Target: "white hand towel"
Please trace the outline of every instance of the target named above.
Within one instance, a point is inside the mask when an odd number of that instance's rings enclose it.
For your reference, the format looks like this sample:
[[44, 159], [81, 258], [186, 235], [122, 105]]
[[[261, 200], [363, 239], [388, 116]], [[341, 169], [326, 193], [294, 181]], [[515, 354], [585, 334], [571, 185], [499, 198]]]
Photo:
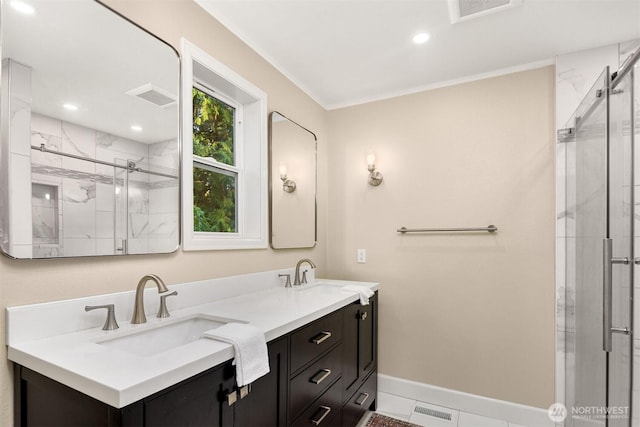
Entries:
[[227, 323], [227, 324], [203, 333], [203, 337], [217, 340], [229, 343], [233, 345], [235, 351], [235, 355], [233, 363], [236, 368], [236, 379], [237, 385], [241, 387], [252, 382], [266, 374], [270, 371], [269, 365], [267, 344], [264, 334], [261, 330], [254, 326], [246, 324], [236, 323]]
[[360, 285], [348, 285], [341, 288], [341, 290], [354, 292], [358, 293], [360, 297], [360, 301], [361, 305], [369, 305], [369, 298], [374, 295], [374, 291], [368, 287]]

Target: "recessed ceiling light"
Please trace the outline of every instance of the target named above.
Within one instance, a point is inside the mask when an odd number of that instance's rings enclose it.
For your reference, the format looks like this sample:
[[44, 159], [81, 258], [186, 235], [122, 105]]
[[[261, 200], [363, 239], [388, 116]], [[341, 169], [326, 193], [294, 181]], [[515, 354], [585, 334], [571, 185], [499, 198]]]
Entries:
[[76, 111], [79, 109], [78, 106], [70, 103], [65, 103], [64, 105], [63, 103], [63, 108], [70, 111]]
[[35, 11], [34, 7], [24, 2], [16, 0], [15, 0], [10, 3], [13, 8], [17, 11], [22, 13], [31, 15], [35, 13]]
[[144, 129], [141, 126], [137, 125], [132, 125], [131, 128], [131, 130], [138, 132], [142, 131]]
[[413, 38], [413, 42], [417, 44], [422, 44], [428, 41], [430, 37], [430, 35], [429, 34], [425, 32], [423, 32], [416, 34]]

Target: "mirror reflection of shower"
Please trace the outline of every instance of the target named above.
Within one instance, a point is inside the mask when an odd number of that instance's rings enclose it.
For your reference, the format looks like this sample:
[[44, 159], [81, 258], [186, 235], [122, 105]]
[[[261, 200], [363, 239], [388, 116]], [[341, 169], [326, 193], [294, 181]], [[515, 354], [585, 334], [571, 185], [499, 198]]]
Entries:
[[[173, 252], [179, 246], [179, 111], [178, 107], [179, 63], [177, 52], [167, 44], [96, 1], [29, 0], [36, 13], [25, 15], [11, 8], [2, 9], [2, 111], [0, 115], [0, 185], [0, 251], [14, 258], [41, 258]], [[73, 49], [69, 49], [68, 40], [74, 40]]]
[[[32, 232], [33, 239], [32, 256], [39, 258], [93, 254], [98, 255], [119, 255], [170, 251], [175, 244], [174, 231], [178, 225], [177, 212], [172, 203], [178, 195], [178, 176], [174, 151], [165, 152], [165, 147], [174, 145], [165, 141], [154, 144], [141, 143], [39, 115], [34, 113], [31, 120]], [[61, 129], [61, 135], [51, 135], [52, 129]], [[61, 145], [73, 152], [60, 151]]]

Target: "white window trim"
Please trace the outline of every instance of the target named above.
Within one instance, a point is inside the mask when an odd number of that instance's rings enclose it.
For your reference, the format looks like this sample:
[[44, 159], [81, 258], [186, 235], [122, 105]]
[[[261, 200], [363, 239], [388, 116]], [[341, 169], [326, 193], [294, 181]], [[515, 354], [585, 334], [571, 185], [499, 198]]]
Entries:
[[[182, 197], [183, 251], [205, 250], [252, 249], [268, 248], [268, 164], [267, 123], [267, 94], [187, 40], [183, 38], [181, 42], [182, 58], [182, 174]], [[200, 84], [215, 91], [217, 97], [220, 93], [222, 101], [226, 99], [242, 106], [242, 115], [239, 129], [240, 133], [236, 135], [236, 168], [221, 164], [214, 166], [218, 168], [238, 171], [236, 233], [221, 233], [195, 232], [193, 218], [193, 172], [192, 99], [191, 95], [192, 87]]]

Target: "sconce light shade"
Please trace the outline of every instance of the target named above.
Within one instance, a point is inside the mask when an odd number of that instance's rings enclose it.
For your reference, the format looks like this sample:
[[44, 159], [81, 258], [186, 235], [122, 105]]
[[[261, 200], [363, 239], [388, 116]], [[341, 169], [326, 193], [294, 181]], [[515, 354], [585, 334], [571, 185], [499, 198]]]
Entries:
[[383, 174], [375, 169], [375, 154], [370, 151], [367, 155], [367, 162], [369, 174], [368, 181], [369, 185], [374, 186], [379, 186], [383, 180]]
[[367, 154], [367, 163], [369, 167], [375, 166], [375, 154], [371, 152]]

